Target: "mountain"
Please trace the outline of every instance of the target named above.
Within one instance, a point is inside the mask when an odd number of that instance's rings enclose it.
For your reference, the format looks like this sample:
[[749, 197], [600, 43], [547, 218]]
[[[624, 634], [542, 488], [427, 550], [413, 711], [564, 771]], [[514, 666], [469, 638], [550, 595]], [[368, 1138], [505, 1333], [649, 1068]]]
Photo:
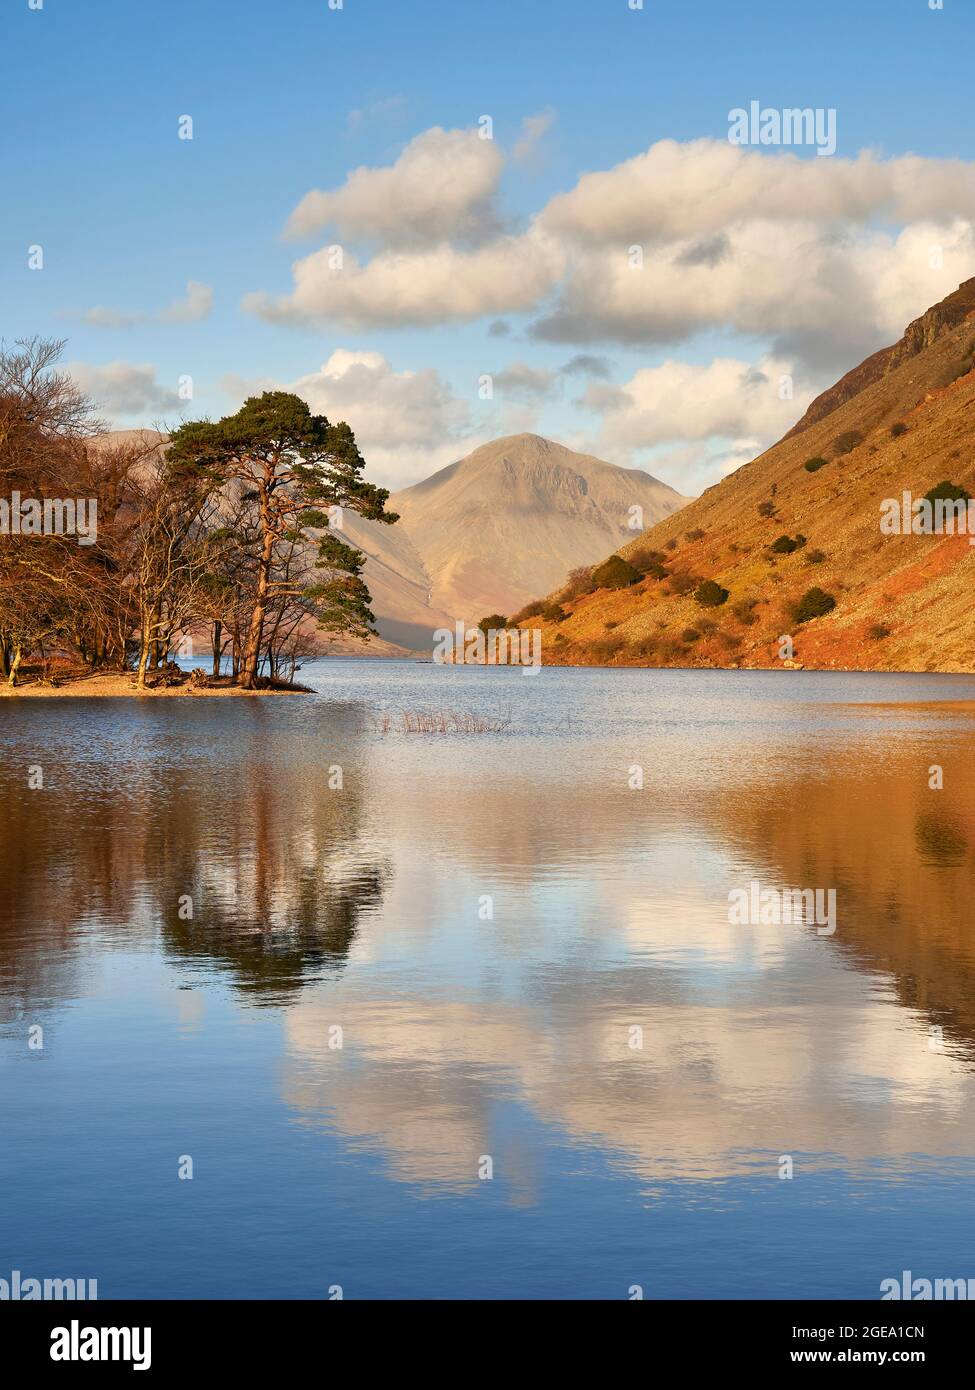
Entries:
[[[392, 655], [431, 650], [434, 630], [454, 627], [454, 616], [432, 599], [432, 583], [421, 559], [400, 521], [391, 525], [368, 521], [347, 510], [344, 514], [341, 532], [345, 539], [366, 555], [363, 576], [369, 590], [379, 636], [355, 648], [369, 654]], [[400, 650], [391, 652], [384, 644], [391, 644]], [[390, 511], [397, 511], [396, 506], [390, 503]]]
[[[781, 667], [780, 637], [792, 638], [794, 662], [816, 668], [963, 671], [975, 670], [975, 549], [965, 534], [885, 534], [880, 530], [881, 504], [908, 491], [917, 499], [945, 481], [975, 497], [975, 289], [973, 278], [910, 325], [898, 343], [872, 356], [814, 401], [802, 419], [778, 444], [615, 553], [645, 575], [632, 585], [633, 571], [616, 565], [622, 589], [563, 583], [540, 608], [561, 604], [565, 620], [531, 618], [545, 629], [544, 659], [558, 663], [643, 665]], [[807, 618], [794, 607], [815, 586], [836, 603], [824, 616]], [[705, 578], [718, 585], [716, 606], [707, 608], [693, 596]]]
[[[533, 434], [521, 434], [492, 441], [422, 482], [393, 495], [389, 506], [401, 516], [398, 524], [385, 530], [408, 540], [410, 565], [417, 558], [429, 584], [429, 604], [471, 624], [492, 613], [512, 614], [539, 593], [549, 589], [572, 568], [593, 563], [634, 530], [631, 517], [645, 525], [676, 512], [688, 500], [645, 472], [618, 467]], [[366, 578], [372, 588], [372, 572], [367, 565]], [[408, 573], [419, 583], [415, 566]]]

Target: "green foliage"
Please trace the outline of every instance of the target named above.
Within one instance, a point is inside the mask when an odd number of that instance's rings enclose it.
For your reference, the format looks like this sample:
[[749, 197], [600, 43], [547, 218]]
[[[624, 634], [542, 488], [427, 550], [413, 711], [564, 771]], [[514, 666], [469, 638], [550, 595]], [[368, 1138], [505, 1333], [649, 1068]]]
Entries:
[[638, 569], [618, 555], [614, 555], [592, 571], [592, 582], [596, 588], [609, 589], [620, 589], [628, 587], [640, 581], [643, 577]]
[[806, 460], [803, 466], [806, 471], [813, 474], [823, 467], [827, 466], [828, 462], [826, 458], [819, 456], [815, 456]]
[[699, 586], [694, 595], [696, 601], [703, 607], [715, 607], [723, 605], [729, 597], [729, 591], [720, 586], [714, 580], [706, 579]]
[[806, 544], [806, 537], [798, 532], [795, 537], [791, 537], [786, 534], [781, 535], [771, 544], [770, 549], [774, 554], [790, 554]]
[[969, 493], [962, 487], [954, 484], [947, 480], [943, 480], [924, 495], [926, 500], [933, 504], [939, 500], [951, 501], [969, 501]]
[[481, 619], [478, 625], [479, 630], [486, 634], [492, 630], [497, 631], [505, 629], [509, 626], [508, 620], [505, 616], [498, 614], [492, 614]]
[[[299, 545], [317, 539], [318, 553], [315, 568], [323, 573], [319, 582], [302, 585], [292, 592], [311, 607], [323, 631], [368, 637], [374, 626], [368, 591], [360, 576], [365, 556], [328, 528], [330, 507], [346, 508], [367, 519], [391, 523], [399, 518], [384, 509], [389, 492], [363, 480], [364, 463], [350, 426], [313, 414], [301, 397], [285, 391], [270, 391], [247, 399], [237, 412], [214, 422], [207, 420], [188, 422], [173, 431], [166, 455], [166, 472], [176, 481], [198, 480], [217, 489], [235, 485], [245, 507], [240, 538], [242, 549], [258, 537], [255, 567], [259, 589], [269, 593], [275, 564]], [[266, 602], [257, 594], [243, 673], [245, 685], [251, 687], [256, 679]]]
[[541, 616], [547, 621], [557, 623], [563, 622], [569, 616], [562, 606], [557, 603], [543, 609]]
[[797, 624], [806, 622], [829, 613], [836, 607], [836, 601], [834, 597], [818, 587], [814, 586], [808, 590], [792, 608], [792, 618]]

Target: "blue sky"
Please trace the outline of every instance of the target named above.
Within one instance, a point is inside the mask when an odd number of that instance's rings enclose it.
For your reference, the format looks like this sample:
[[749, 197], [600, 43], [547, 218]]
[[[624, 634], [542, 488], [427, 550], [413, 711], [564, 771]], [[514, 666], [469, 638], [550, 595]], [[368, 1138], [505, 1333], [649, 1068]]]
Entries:
[[[303, 382], [342, 351], [311, 403], [347, 415], [384, 481], [413, 482], [493, 434], [530, 427], [662, 476], [691, 492], [781, 432], [766, 400], [738, 411], [714, 407], [729, 373], [685, 377], [684, 415], [659, 424], [659, 401], [674, 401], [674, 375], [634, 377], [673, 362], [705, 372], [714, 358], [765, 367], [770, 384], [787, 367], [795, 382], [794, 416], [807, 395], [888, 337], [899, 313], [911, 315], [970, 273], [970, 189], [961, 180], [957, 209], [944, 187], [960, 181], [937, 161], [975, 159], [970, 84], [975, 20], [970, 0], [946, 0], [940, 12], [923, 0], [821, 0], [815, 5], [647, 0], [641, 12], [621, 0], [488, 0], [477, 6], [438, 0], [346, 0], [339, 11], [323, 0], [221, 3], [44, 0], [40, 11], [10, 0], [0, 20], [5, 195], [0, 210], [0, 330], [7, 341], [31, 333], [69, 338], [66, 356], [122, 426], [226, 412], [260, 384]], [[939, 183], [919, 212], [879, 202], [869, 217], [782, 215], [799, 261], [813, 243], [809, 274], [836, 303], [797, 310], [797, 341], [777, 313], [727, 283], [736, 262], [735, 284], [763, 278], [754, 240], [734, 231], [762, 214], [762, 194], [704, 234], [694, 222], [647, 248], [672, 278], [716, 236], [722, 241], [714, 280], [687, 286], [688, 299], [715, 301], [704, 316], [675, 301], [662, 328], [648, 287], [646, 323], [596, 322], [601, 268], [626, 245], [589, 242], [560, 281], [555, 271], [529, 306], [515, 294], [510, 308], [410, 317], [394, 288], [387, 306], [357, 318], [327, 309], [273, 320], [241, 307], [246, 295], [288, 297], [294, 263], [337, 241], [362, 264], [389, 250], [380, 233], [350, 236], [326, 227], [296, 242], [281, 236], [289, 215], [309, 190], [342, 190], [351, 169], [392, 167], [410, 141], [433, 129], [470, 132], [487, 113], [504, 163], [490, 198], [495, 227], [452, 240], [462, 256], [497, 233], [504, 266], [537, 249], [538, 215], [586, 173], [612, 170], [665, 140], [727, 142], [729, 111], [753, 100], [767, 107], [836, 108], [838, 141], [835, 161], [803, 148], [784, 155], [824, 167], [870, 148], [881, 162], [913, 152], [931, 163]], [[923, 222], [915, 246], [944, 245], [943, 264], [918, 277], [911, 250], [873, 243]], [[585, 327], [549, 342], [537, 326], [568, 293]], [[653, 196], [679, 208], [700, 160], [682, 175], [653, 181]], [[784, 243], [770, 238], [767, 272], [790, 298]], [[190, 280], [212, 294], [212, 309], [164, 311], [182, 300]], [[842, 289], [850, 275], [889, 288], [884, 306]], [[524, 159], [512, 157], [528, 117], [546, 127]], [[193, 376], [193, 402], [173, 404], [177, 381]], [[704, 435], [693, 401], [707, 398], [715, 418]], [[85, 318], [95, 308], [128, 320], [99, 327]], [[193, 140], [177, 139], [178, 119], [193, 116]], [[43, 246], [43, 271], [27, 269], [32, 245]], [[478, 394], [486, 373], [496, 378], [492, 401]], [[539, 256], [560, 259], [564, 249], [548, 240]], [[823, 252], [842, 241], [849, 265]], [[434, 257], [440, 242], [432, 236], [419, 250]], [[759, 151], [771, 165], [783, 151]]]

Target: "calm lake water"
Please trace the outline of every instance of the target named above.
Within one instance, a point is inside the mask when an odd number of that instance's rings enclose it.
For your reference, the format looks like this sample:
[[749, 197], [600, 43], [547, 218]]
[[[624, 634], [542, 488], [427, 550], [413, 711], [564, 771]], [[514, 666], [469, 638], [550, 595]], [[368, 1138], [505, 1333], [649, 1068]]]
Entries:
[[[625, 1299], [634, 1284], [651, 1297], [877, 1297], [884, 1277], [975, 1277], [975, 983], [973, 738], [975, 678], [792, 673], [473, 669], [347, 660], [305, 668], [315, 696], [258, 700], [28, 700], [0, 703], [0, 1276], [97, 1278], [100, 1297], [329, 1297], [532, 1297]], [[836, 889], [836, 926], [729, 923], [729, 893], [750, 884]], [[396, 732], [401, 712], [442, 708], [506, 719], [499, 733], [423, 735]], [[27, 785], [31, 766], [43, 768], [43, 789]]]

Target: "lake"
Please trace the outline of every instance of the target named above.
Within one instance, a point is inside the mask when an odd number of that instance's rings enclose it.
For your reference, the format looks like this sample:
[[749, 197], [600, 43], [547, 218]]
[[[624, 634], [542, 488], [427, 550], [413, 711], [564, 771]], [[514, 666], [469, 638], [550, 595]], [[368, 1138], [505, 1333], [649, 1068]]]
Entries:
[[[305, 667], [309, 698], [145, 700], [28, 699], [0, 704], [0, 1276], [97, 1278], [99, 1297], [464, 1298], [685, 1298], [877, 1298], [885, 1277], [975, 1277], [975, 924], [975, 793], [968, 763], [975, 726], [975, 678], [821, 673], [468, 668], [338, 659]], [[730, 920], [730, 896], [753, 885], [835, 891], [835, 931], [814, 920]], [[401, 733], [402, 714], [441, 709], [484, 717], [488, 733]]]

